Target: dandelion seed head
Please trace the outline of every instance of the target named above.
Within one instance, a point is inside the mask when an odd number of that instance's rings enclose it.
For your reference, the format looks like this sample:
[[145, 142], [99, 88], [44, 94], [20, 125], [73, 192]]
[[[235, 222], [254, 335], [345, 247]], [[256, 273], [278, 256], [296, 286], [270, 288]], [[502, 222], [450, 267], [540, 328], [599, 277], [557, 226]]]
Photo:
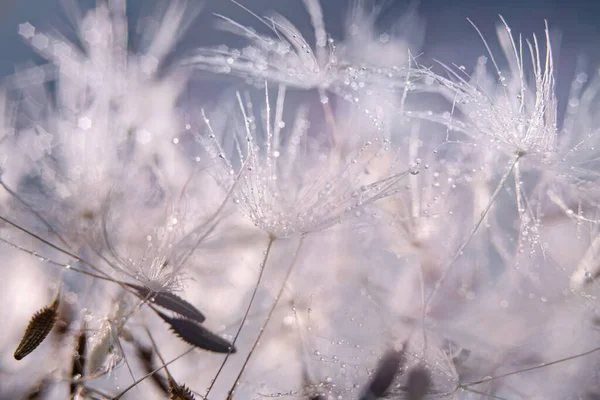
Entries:
[[128, 258], [125, 260], [126, 264], [120, 268], [137, 282], [152, 292], [157, 293], [178, 291], [182, 289], [185, 278], [185, 270], [184, 266], [178, 257], [176, 240], [179, 235], [179, 231], [176, 227], [178, 220], [174, 217], [168, 216], [165, 226], [154, 230], [153, 234], [145, 237], [146, 245], [146, 249], [141, 257], [136, 259]]
[[521, 39], [515, 40], [507, 24], [503, 20], [498, 29], [498, 37], [509, 66], [508, 73], [498, 67], [494, 55], [489, 54], [497, 74], [497, 85], [484, 84], [493, 80], [484, 69], [488, 58], [480, 58], [476, 74], [471, 79], [460, 73], [454, 73], [455, 80], [443, 78], [437, 79], [441, 84], [450, 90], [448, 97], [452, 100], [456, 108], [464, 113], [465, 119], [457, 124], [457, 129], [475, 138], [484, 139], [512, 154], [521, 153], [547, 158], [555, 157], [558, 149], [557, 101], [555, 91], [554, 63], [549, 32], [546, 27], [545, 50], [534, 35], [533, 42], [522, 43]]
[[[142, 43], [136, 51], [130, 50], [125, 2], [120, 0], [106, 3], [86, 11], [76, 22], [76, 32], [80, 41], [71, 41], [57, 32], [41, 33], [28, 23], [20, 25], [20, 33], [49, 64], [10, 76], [11, 85], [22, 91], [23, 103], [20, 108], [19, 135], [10, 138], [10, 144], [19, 147], [24, 171], [15, 170], [17, 163], [12, 162], [13, 168], [4, 178], [16, 188], [22, 184], [22, 179], [14, 183], [13, 175], [27, 176], [45, 194], [25, 199], [39, 212], [46, 213], [48, 201], [54, 201], [64, 214], [50, 220], [62, 234], [77, 242], [91, 238], [73, 231], [90, 231], [100, 220], [106, 200], [115, 183], [138, 174], [135, 185], [139, 188], [139, 177], [145, 175], [149, 186], [157, 186], [158, 176], [164, 177], [164, 181], [175, 187], [185, 180], [185, 161], [171, 143], [181, 126], [176, 104], [188, 75], [164, 68], [164, 63], [181, 33], [186, 8], [184, 2], [172, 2], [152, 30], [141, 30]], [[46, 83], [51, 79], [54, 84], [52, 90], [48, 90]], [[32, 79], [33, 71], [42, 78]]]
[[[220, 171], [219, 176], [224, 187], [233, 187], [232, 199], [257, 227], [275, 237], [286, 237], [324, 229], [352, 215], [360, 215], [365, 207], [374, 201], [388, 195], [408, 172], [384, 175], [383, 179], [371, 178], [365, 173], [383, 147], [383, 140], [366, 141], [359, 147], [352, 147], [346, 155], [339, 149], [310, 135], [311, 124], [308, 119], [306, 109], [300, 108], [288, 130], [288, 124], [265, 122], [267, 130], [259, 133], [255, 124], [255, 118], [247, 115], [244, 105], [240, 103], [245, 118], [242, 124], [245, 137], [234, 139], [241, 167], [238, 183], [230, 172], [233, 163], [227, 158], [214, 140], [214, 133], [210, 127], [209, 140], [202, 140], [208, 152], [214, 158]], [[277, 135], [270, 130], [275, 126], [279, 127]], [[288, 138], [283, 141], [284, 133]], [[259, 145], [264, 140], [264, 145]]]
[[[302, 89], [317, 89], [338, 94], [348, 101], [356, 102], [360, 101], [355, 92], [363, 89], [366, 82], [390, 86], [403, 86], [405, 73], [398, 65], [403, 65], [408, 57], [408, 51], [401, 39], [382, 45], [381, 49], [373, 50], [373, 40], [368, 40], [369, 34], [351, 35], [352, 29], [346, 42], [342, 42], [340, 50], [336, 41], [327, 33], [319, 0], [305, 0], [304, 4], [309, 14], [315, 38], [315, 44], [308, 43], [299, 30], [285, 18], [277, 13], [267, 17], [261, 17], [242, 6], [248, 12], [271, 31], [271, 35], [264, 35], [225, 16], [219, 16], [223, 21], [222, 28], [247, 39], [251, 43], [243, 49], [231, 49], [225, 46], [209, 49], [197, 49], [194, 55], [185, 60], [184, 64], [213, 72], [243, 77], [258, 85], [266, 81]], [[363, 6], [356, 4], [357, 12], [352, 15], [360, 20], [361, 27], [373, 29], [374, 17], [358, 17], [363, 11]], [[388, 59], [390, 53], [401, 54], [398, 58]], [[396, 52], [398, 47], [403, 47], [402, 51]], [[407, 21], [400, 25], [408, 26]], [[413, 30], [415, 37], [420, 36]], [[358, 55], [360, 62], [355, 59]], [[388, 51], [393, 47], [394, 51]], [[395, 61], [395, 65], [389, 65]]]
[[241, 50], [222, 48], [197, 50], [195, 55], [186, 62], [194, 66], [228, 74], [233, 74], [248, 78], [260, 83], [266, 79], [296, 87], [307, 88], [327, 88], [333, 79], [333, 72], [336, 62], [333, 51], [325, 52], [318, 52], [324, 57], [318, 58], [312, 48], [297, 29], [283, 16], [275, 14], [267, 18], [256, 17], [272, 30], [273, 36], [257, 34], [253, 29], [245, 27], [226, 17], [221, 17], [223, 21], [222, 28], [237, 34], [249, 40], [251, 44]]
[[[85, 389], [95, 387], [95, 377], [111, 372], [108, 380], [120, 389], [125, 375], [141, 376], [131, 351], [120, 339], [140, 345], [139, 323], [153, 334], [166, 322], [184, 341], [220, 352], [229, 350], [221, 335], [245, 349], [260, 328], [260, 341], [239, 383], [231, 384], [237, 398], [274, 397], [359, 398], [380, 373], [378, 366], [387, 349], [401, 350], [407, 363], [387, 369], [384, 385], [374, 385], [373, 396], [418, 399], [433, 397], [563, 398], [582, 396], [597, 389], [597, 348], [587, 355], [597, 337], [598, 178], [598, 74], [576, 73], [564, 103], [556, 99], [554, 59], [548, 38], [520, 40], [503, 21], [498, 34], [506, 65], [494, 53], [479, 59], [473, 71], [463, 61], [440, 76], [424, 66], [418, 49], [424, 28], [414, 6], [395, 24], [388, 10], [353, 1], [340, 39], [329, 34], [319, 0], [303, 0], [309, 18], [303, 25], [279, 15], [258, 16], [241, 6], [256, 22], [256, 30], [219, 15], [223, 28], [246, 40], [246, 47], [222, 46], [199, 50], [181, 63], [171, 51], [184, 30], [189, 9], [180, 1], [170, 3], [162, 18], [142, 20], [140, 40], [130, 41], [129, 10], [123, 0], [110, 0], [76, 18], [76, 42], [26, 22], [18, 27], [19, 36], [50, 63], [25, 69], [3, 82], [18, 90], [18, 102], [0, 100], [1, 208], [7, 217], [0, 230], [7, 249], [6, 265], [61, 269], [74, 295], [71, 307], [85, 306], [84, 328], [92, 334], [86, 357]], [[244, 78], [236, 103], [212, 102], [210, 87], [202, 88], [202, 105], [179, 95], [194, 92], [182, 63], [210, 72]], [[168, 365], [192, 387], [205, 387], [220, 361], [203, 355]], [[187, 278], [201, 278], [193, 302], [204, 303], [203, 313], [172, 292], [182, 289]], [[298, 239], [302, 236], [295, 269], [281, 286], [282, 263]], [[224, 398], [222, 386], [229, 384], [237, 355], [231, 355], [210, 396]], [[123, 282], [93, 282], [93, 291], [79, 281], [89, 269]], [[174, 356], [178, 340], [157, 338], [154, 355]], [[39, 368], [53, 383], [65, 360], [56, 356]], [[232, 334], [241, 310], [250, 311], [241, 336]], [[157, 313], [125, 303], [124, 298], [147, 301]], [[106, 286], [128, 288], [123, 299], [114, 300]], [[142, 383], [138, 397], [152, 398], [156, 388]], [[204, 328], [204, 310], [209, 323], [219, 327], [216, 335]], [[117, 308], [99, 321], [96, 317], [109, 305]], [[350, 220], [352, 229], [328, 229]], [[264, 250], [261, 232], [269, 235], [269, 250]], [[566, 111], [559, 122], [556, 111], [563, 103]], [[6, 393], [7, 398], [27, 397], [26, 393]], [[183, 388], [172, 396], [193, 396]], [[261, 310], [274, 306], [266, 321]], [[434, 302], [427, 295], [439, 288]], [[72, 357], [72, 346], [61, 346]], [[27, 260], [12, 256], [18, 250]]]
[[[33, 122], [55, 132], [55, 140], [62, 149], [63, 162], [82, 164], [84, 159], [89, 164], [107, 159], [108, 151], [114, 151], [126, 143], [130, 131], [146, 129], [150, 132], [165, 131], [175, 131], [178, 124], [173, 110], [186, 78], [182, 74], [169, 72], [159, 78], [157, 68], [148, 68], [149, 63], [159, 65], [171, 50], [181, 25], [183, 10], [180, 3], [175, 3], [167, 10], [161, 23], [147, 40], [149, 44], [136, 53], [130, 52], [128, 48], [127, 23], [124, 14], [124, 2], [113, 2], [88, 11], [79, 23], [78, 30], [83, 48], [56, 33], [37, 34], [30, 39], [31, 43], [50, 63], [44, 71], [55, 71], [47, 77], [56, 81], [56, 92], [42, 97], [16, 75], [16, 84], [24, 88], [28, 95], [49, 109], [46, 119], [34, 118]], [[71, 137], [78, 134], [78, 129], [85, 130], [85, 137], [80, 135], [79, 140], [73, 141]]]

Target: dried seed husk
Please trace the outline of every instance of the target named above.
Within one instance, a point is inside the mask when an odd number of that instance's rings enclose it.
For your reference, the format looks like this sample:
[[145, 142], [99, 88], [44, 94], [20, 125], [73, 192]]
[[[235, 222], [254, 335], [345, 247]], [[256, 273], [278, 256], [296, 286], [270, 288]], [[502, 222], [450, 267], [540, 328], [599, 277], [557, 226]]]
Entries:
[[362, 396], [361, 400], [375, 399], [382, 398], [385, 396], [400, 368], [404, 362], [404, 350], [397, 351], [395, 350], [390, 350], [384, 355], [377, 368], [371, 381]]
[[169, 379], [169, 384], [170, 400], [196, 400], [189, 388], [184, 385], [180, 385], [176, 383], [173, 379]]
[[84, 375], [89, 376], [97, 373], [105, 369], [109, 371], [123, 358], [120, 350], [118, 333], [115, 324], [110, 321], [105, 321], [101, 327], [100, 333], [96, 335], [87, 350], [85, 370]]
[[193, 321], [182, 318], [172, 318], [154, 309], [158, 316], [162, 318], [166, 323], [170, 325], [172, 331], [183, 340], [192, 345], [209, 351], [220, 353], [235, 353], [236, 351], [235, 347], [229, 342]]
[[68, 335], [71, 329], [69, 329], [73, 322], [73, 311], [72, 306], [68, 303], [64, 302], [61, 303], [58, 311], [61, 317], [56, 323], [54, 329], [54, 333], [57, 340], [69, 339]]
[[22, 359], [33, 351], [43, 342], [54, 326], [58, 318], [59, 295], [57, 296], [53, 303], [48, 307], [42, 309], [33, 315], [17, 348], [14, 353], [14, 357], [17, 361]]
[[423, 367], [419, 366], [411, 369], [408, 374], [407, 389], [407, 400], [421, 400], [425, 398], [429, 391], [431, 385], [431, 381], [430, 372]]
[[[81, 331], [81, 332], [78, 338], [77, 345], [77, 350], [73, 358], [72, 373], [72, 377], [75, 379], [84, 376], [85, 366], [85, 356], [87, 340], [87, 337], [85, 329]], [[74, 382], [70, 383], [70, 394], [73, 395], [75, 394], [78, 384]]]
[[152, 300], [152, 304], [174, 312], [184, 317], [201, 323], [205, 321], [205, 316], [195, 307], [187, 301], [172, 293], [168, 292], [153, 292], [146, 287], [133, 284], [128, 284], [126, 285], [136, 290], [140, 298], [145, 299], [151, 296]]

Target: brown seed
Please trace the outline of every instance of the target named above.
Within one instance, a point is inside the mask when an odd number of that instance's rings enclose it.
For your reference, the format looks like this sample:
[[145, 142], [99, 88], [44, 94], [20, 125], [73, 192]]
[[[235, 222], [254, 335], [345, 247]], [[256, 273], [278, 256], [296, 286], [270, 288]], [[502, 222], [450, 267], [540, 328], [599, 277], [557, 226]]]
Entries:
[[170, 400], [195, 400], [195, 398], [191, 392], [189, 388], [184, 385], [180, 385], [176, 383], [173, 379], [169, 379]]
[[59, 297], [59, 295], [49, 307], [46, 307], [36, 313], [31, 319], [27, 327], [19, 345], [15, 351], [14, 356], [15, 360], [20, 360], [29, 354], [34, 350], [42, 343], [54, 326], [57, 320], [58, 315]]
[[230, 343], [221, 337], [213, 333], [207, 329], [193, 321], [183, 318], [172, 318], [162, 313], [154, 308], [152, 308], [155, 313], [168, 324], [170, 325], [172, 331], [181, 339], [194, 346], [210, 351], [218, 353], [236, 353], [236, 348]]
[[205, 318], [202, 312], [201, 312], [191, 304], [185, 300], [172, 293], [166, 292], [153, 292], [147, 288], [138, 285], [126, 283], [126, 285], [136, 290], [141, 299], [145, 299], [152, 298], [151, 303], [172, 311], [184, 317], [197, 322], [200, 323], [204, 322]]
[[377, 399], [384, 398], [400, 369], [403, 365], [405, 361], [404, 351], [406, 344], [402, 350], [390, 350], [383, 356], [378, 366], [373, 375], [371, 381], [360, 399], [363, 400]]
[[408, 396], [408, 400], [420, 400], [424, 399], [428, 392], [431, 386], [431, 375], [429, 371], [423, 367], [419, 366], [411, 369], [408, 374], [407, 391]]
[[[84, 328], [81, 332], [78, 338], [77, 345], [77, 350], [73, 358], [72, 371], [71, 375], [74, 379], [78, 379], [84, 375], [85, 367], [85, 355], [86, 351], [87, 339], [86, 329]], [[73, 381], [70, 385], [70, 394], [73, 395], [76, 393], [77, 388], [79, 384]]]

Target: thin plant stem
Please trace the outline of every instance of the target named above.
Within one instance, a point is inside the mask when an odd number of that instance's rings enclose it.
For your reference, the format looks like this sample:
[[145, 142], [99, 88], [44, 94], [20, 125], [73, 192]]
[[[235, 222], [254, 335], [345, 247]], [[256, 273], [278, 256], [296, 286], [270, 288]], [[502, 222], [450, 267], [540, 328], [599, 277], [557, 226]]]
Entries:
[[43, 262], [60, 267], [66, 270], [72, 271], [83, 275], [117, 284], [126, 291], [135, 295], [132, 289], [123, 282], [113, 278], [107, 273], [103, 271], [90, 262], [69, 251], [62, 248], [46, 240], [11, 221], [1, 216], [0, 217], [0, 221], [3, 221], [29, 236], [50, 247], [82, 264], [87, 266], [96, 273], [89, 272], [72, 266], [69, 264], [60, 263], [42, 255], [35, 251], [32, 251], [0, 237], [0, 241], [18, 250], [38, 258]]
[[[258, 277], [248, 305], [239, 327], [236, 333], [232, 342], [231, 349], [234, 346], [242, 330], [248, 316], [251, 308], [255, 299], [258, 288], [262, 279], [265, 267], [274, 242], [275, 242], [276, 238], [275, 236], [269, 235], [269, 239], [260, 268], [259, 276]], [[222, 371], [231, 353], [230, 351], [226, 356], [212, 381], [203, 398], [207, 398], [210, 393], [216, 382], [218, 377]]]
[[3, 182], [0, 177], [0, 185], [13, 197], [19, 202], [25, 206], [29, 211], [43, 223], [50, 232], [54, 234], [65, 247], [69, 248], [69, 244], [40, 213], [35, 210], [32, 205], [31, 205], [23, 199], [15, 192]]
[[473, 386], [481, 384], [511, 376], [521, 373], [527, 372], [555, 365], [563, 362], [572, 360], [592, 354], [596, 352], [600, 351], [600, 347], [597, 347], [588, 351], [564, 358], [557, 360], [545, 363], [535, 366], [523, 369], [484, 379], [466, 384], [461, 384], [460, 387], [464, 389]]
[[118, 400], [122, 398], [126, 393], [135, 387], [144, 380], [152, 376], [169, 365], [195, 350], [195, 347], [192, 347], [186, 351], [168, 362], [164, 364], [147, 374], [143, 376], [129, 386], [116, 396], [111, 399], [113, 400]]
[[106, 273], [95, 266], [91, 263], [85, 260], [71, 252], [63, 249], [56, 245], [50, 242], [20, 226], [4, 217], [0, 216], [0, 220], [10, 225], [20, 231], [28, 235], [46, 245], [76, 260], [89, 267], [96, 272], [109, 278], [111, 277]]
[[32, 251], [0, 237], [0, 242], [32, 256], [37, 257], [47, 263], [53, 265], [60, 267], [64, 269], [69, 270], [88, 276], [98, 279], [107, 281], [115, 283], [121, 283], [111, 278], [99, 275], [83, 270], [73, 267], [69, 264], [60, 263], [50, 259], [38, 253], [39, 252]]
[[234, 391], [246, 368], [248, 363], [260, 341], [261, 338], [279, 302], [292, 271], [297, 262], [300, 250], [304, 242], [305, 236], [301, 235], [292, 260], [289, 266], [274, 302], [270, 309], [264, 324], [261, 326], [259, 334], [256, 339], [241, 369], [228, 394], [227, 400], [231, 400], [233, 397]]
[[339, 144], [340, 140], [337, 129], [334, 115], [329, 101], [323, 102], [327, 97], [326, 92], [322, 88], [318, 88], [318, 93], [320, 98], [320, 102], [322, 105], [324, 111], [326, 123], [327, 123], [331, 131], [331, 135], [329, 139], [333, 149]]
[[[83, 386], [84, 390], [88, 392], [93, 393], [102, 397], [105, 399], [112, 399], [112, 396], [109, 395], [95, 388], [86, 386]], [[91, 397], [89, 398], [96, 399], [92, 397]]]
[[490, 398], [500, 400], [509, 400], [505, 398], [480, 391], [470, 388], [460, 386], [456, 389], [460, 389], [477, 394]]
[[216, 227], [221, 220], [217, 218], [220, 215], [227, 204], [244, 172], [246, 166], [248, 162], [247, 158], [242, 165], [231, 187], [227, 192], [225, 197], [221, 203], [219, 207], [206, 223], [206, 225], [211, 224], [209, 228], [205, 232], [196, 242], [196, 243], [183, 258], [181, 261], [181, 265], [185, 264], [189, 258], [208, 235], [213, 232]]
[[499, 196], [501, 191], [512, 172], [515, 166], [523, 155], [522, 153], [517, 153], [511, 161], [507, 170], [503, 175], [495, 190], [489, 200], [485, 208], [482, 212], [479, 218], [472, 229], [468, 237], [458, 249], [451, 260], [446, 267], [442, 275], [435, 285], [432, 292], [427, 299], [424, 306], [423, 312], [425, 315], [427, 307], [441, 286], [447, 278], [449, 274], [456, 262], [462, 255], [464, 250], [469, 244], [495, 202]]
[[166, 365], [165, 361], [161, 354], [155, 341], [148, 327], [145, 327], [146, 332], [151, 342], [153, 350], [157, 355], [162, 364], [163, 365], [168, 378], [169, 379], [174, 382], [174, 380], [169, 370]]

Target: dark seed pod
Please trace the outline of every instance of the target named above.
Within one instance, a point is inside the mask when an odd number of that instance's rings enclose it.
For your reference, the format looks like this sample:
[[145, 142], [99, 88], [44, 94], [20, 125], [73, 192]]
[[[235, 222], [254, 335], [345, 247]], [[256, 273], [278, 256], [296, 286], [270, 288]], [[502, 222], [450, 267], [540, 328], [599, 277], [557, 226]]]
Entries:
[[169, 324], [173, 332], [183, 340], [192, 345], [209, 351], [220, 353], [235, 353], [236, 351], [235, 347], [229, 342], [193, 321], [187, 319], [177, 318], [171, 318], [154, 309], [154, 311], [168, 324]]
[[381, 398], [385, 396], [394, 379], [400, 368], [404, 362], [404, 350], [398, 351], [393, 350], [386, 353], [383, 357], [378, 366], [370, 383], [367, 387], [360, 399], [363, 400], [372, 400]]
[[[77, 350], [73, 358], [72, 372], [71, 374], [74, 379], [78, 379], [84, 375], [85, 367], [85, 360], [84, 356], [86, 351], [87, 337], [85, 329], [83, 329], [80, 334], [77, 343]], [[74, 382], [70, 384], [70, 394], [74, 395], [78, 386], [78, 384]]]
[[412, 369], [408, 372], [407, 390], [408, 400], [423, 400], [429, 391], [431, 384], [431, 379], [430, 374], [428, 370], [422, 367], [416, 367]]
[[153, 299], [152, 304], [156, 305], [176, 313], [184, 317], [201, 323], [205, 321], [205, 316], [195, 307], [187, 301], [172, 293], [168, 292], [163, 292], [155, 293], [146, 288], [145, 287], [133, 284], [128, 284], [126, 285], [136, 290], [140, 298], [144, 299], [150, 297]]
[[53, 303], [48, 307], [46, 307], [36, 313], [31, 319], [27, 327], [19, 345], [14, 353], [14, 357], [17, 361], [22, 359], [33, 351], [43, 342], [54, 326], [57, 320], [58, 316], [59, 296], [57, 296]]
[[184, 385], [179, 385], [173, 380], [169, 378], [169, 384], [170, 400], [196, 400], [189, 388]]

